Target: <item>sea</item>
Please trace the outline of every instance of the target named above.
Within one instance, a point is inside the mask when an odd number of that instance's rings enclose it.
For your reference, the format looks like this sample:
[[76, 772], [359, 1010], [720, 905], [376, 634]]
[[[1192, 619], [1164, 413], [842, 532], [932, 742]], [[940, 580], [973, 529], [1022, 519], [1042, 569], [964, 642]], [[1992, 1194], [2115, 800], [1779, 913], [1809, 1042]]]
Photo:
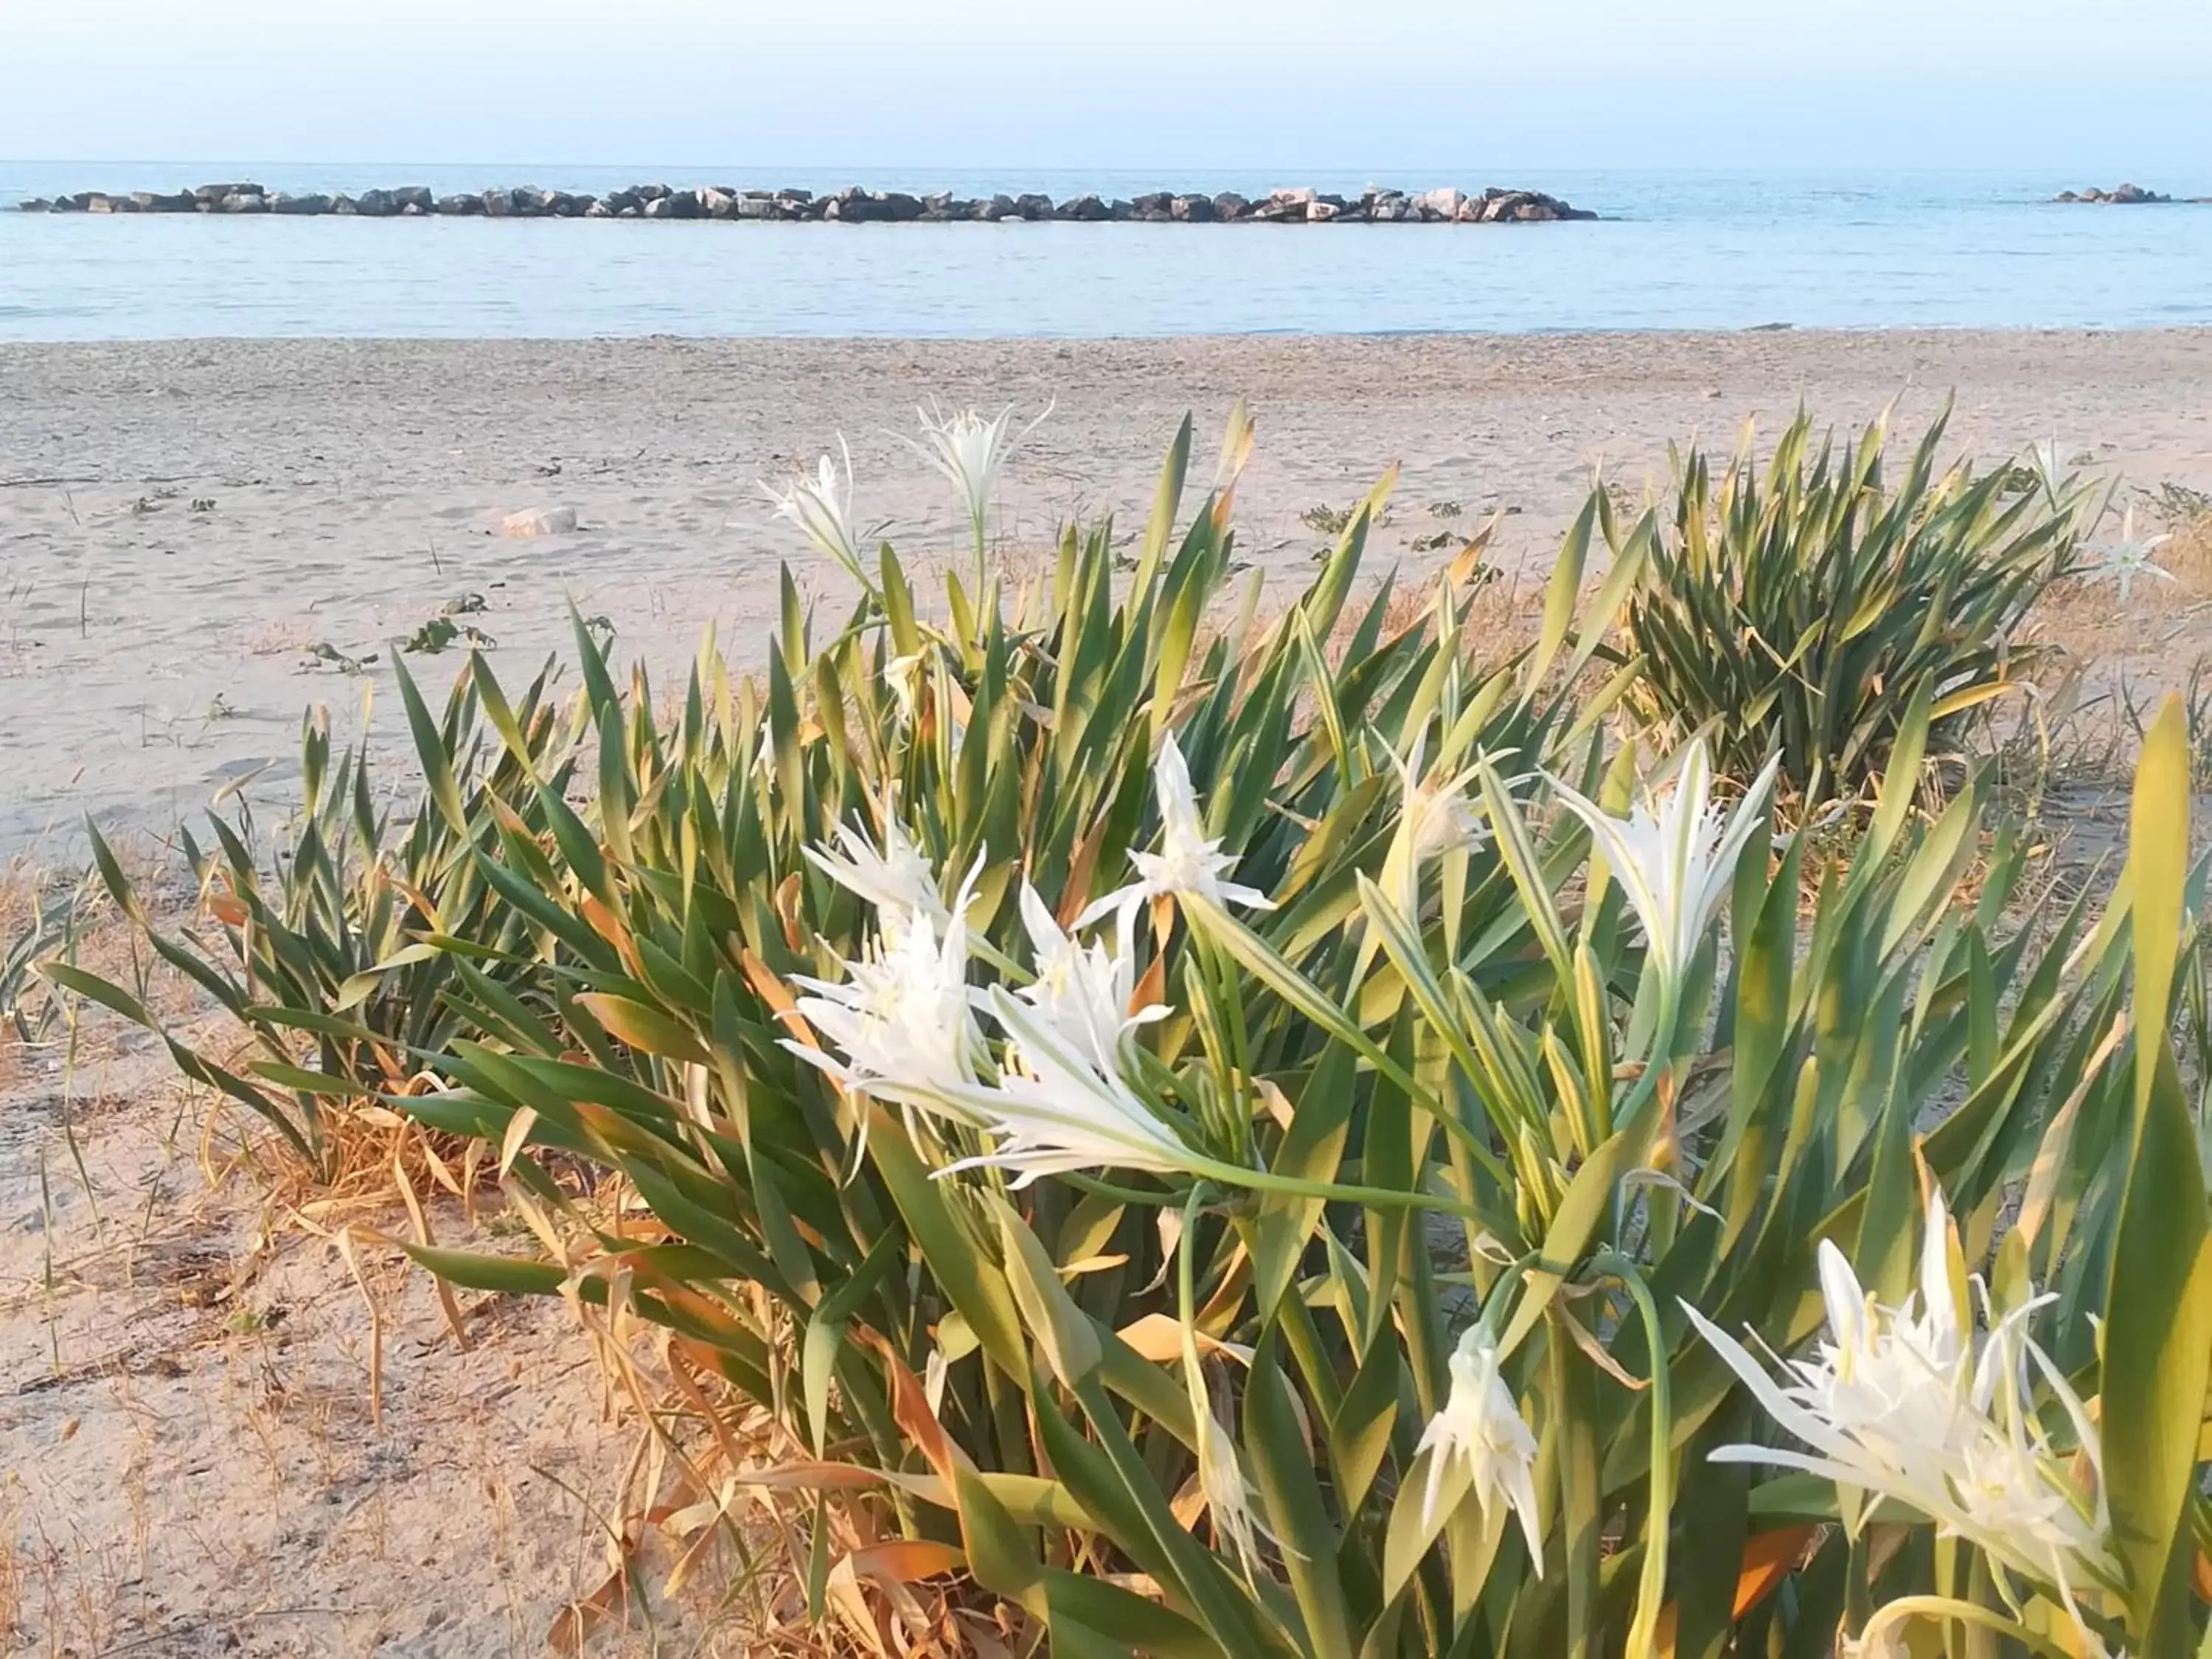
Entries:
[[[730, 164], [630, 167], [0, 161], [0, 341], [225, 337], [1146, 337], [1255, 333], [1505, 332], [1881, 327], [2127, 328], [2212, 324], [2212, 205], [2088, 206], [2053, 204], [2056, 192], [2119, 179], [1947, 173], [1486, 172], [1480, 164], [1315, 176], [1248, 171], [1172, 177], [1114, 172], [852, 170], [843, 174]], [[878, 189], [1131, 197], [1151, 189], [1265, 191], [1293, 184], [1353, 194], [1368, 186], [1534, 187], [1601, 213], [1598, 222], [1524, 225], [809, 224], [47, 215], [12, 211], [17, 198], [87, 190], [174, 189], [231, 179], [302, 193], [425, 184], [439, 193], [528, 184], [596, 194], [641, 182], [832, 190], [854, 182]], [[2212, 194], [2212, 178], [2138, 179], [2172, 195]]]

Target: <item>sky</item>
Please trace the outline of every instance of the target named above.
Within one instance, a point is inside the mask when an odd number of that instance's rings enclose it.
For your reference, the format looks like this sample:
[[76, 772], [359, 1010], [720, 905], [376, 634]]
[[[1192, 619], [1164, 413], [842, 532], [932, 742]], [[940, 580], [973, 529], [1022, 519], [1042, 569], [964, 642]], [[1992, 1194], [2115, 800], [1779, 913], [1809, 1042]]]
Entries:
[[0, 157], [17, 160], [712, 163], [732, 167], [1441, 168], [1446, 177], [1518, 168], [1975, 168], [2212, 191], [2212, 125], [2203, 66], [2212, 62], [2212, 0], [0, 0]]

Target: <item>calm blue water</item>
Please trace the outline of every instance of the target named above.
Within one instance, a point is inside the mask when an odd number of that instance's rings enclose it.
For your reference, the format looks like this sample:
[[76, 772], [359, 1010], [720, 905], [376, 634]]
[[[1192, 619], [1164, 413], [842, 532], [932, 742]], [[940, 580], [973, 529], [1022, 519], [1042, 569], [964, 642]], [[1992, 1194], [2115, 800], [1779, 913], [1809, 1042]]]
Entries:
[[[300, 191], [424, 183], [441, 191], [526, 183], [597, 192], [644, 180], [832, 189], [853, 181], [885, 188], [1133, 194], [1150, 188], [1263, 191], [1291, 182], [1353, 191], [1372, 180], [1416, 190], [1442, 182], [1540, 187], [1607, 216], [1604, 222], [1517, 227], [1019, 225], [872, 226], [47, 216], [0, 211], [0, 339], [53, 339], [222, 336], [1154, 336], [1187, 333], [1467, 331], [1828, 326], [2144, 326], [2212, 323], [2212, 206], [2106, 208], [2051, 205], [2056, 190], [2119, 180], [1943, 174], [1863, 177], [1573, 173], [1491, 179], [1474, 167], [1334, 178], [876, 171], [858, 180], [749, 167], [577, 167], [0, 163], [0, 202], [81, 189], [172, 189], [232, 177]], [[2140, 179], [2176, 195], [2212, 193], [2212, 178]]]

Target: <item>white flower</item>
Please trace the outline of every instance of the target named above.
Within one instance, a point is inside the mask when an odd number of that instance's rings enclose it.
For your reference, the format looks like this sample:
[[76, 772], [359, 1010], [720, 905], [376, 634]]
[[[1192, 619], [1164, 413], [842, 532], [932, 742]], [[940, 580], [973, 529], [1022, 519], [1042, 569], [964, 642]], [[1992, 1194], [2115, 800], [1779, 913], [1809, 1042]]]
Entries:
[[1464, 1333], [1448, 1363], [1451, 1382], [1445, 1402], [1425, 1430], [1416, 1450], [1431, 1457], [1423, 1512], [1424, 1528], [1434, 1527], [1436, 1506], [1444, 1477], [1453, 1464], [1463, 1465], [1474, 1498], [1487, 1517], [1494, 1517], [1501, 1503], [1516, 1513], [1535, 1572], [1541, 1577], [1543, 1553], [1533, 1475], [1538, 1443], [1500, 1373], [1500, 1355], [1493, 1333], [1480, 1322]]
[[2120, 541], [2092, 550], [2092, 560], [2081, 573], [2084, 581], [2110, 580], [2114, 584], [2120, 604], [2129, 603], [2135, 579], [2147, 576], [2171, 583], [2176, 580], [2171, 572], [2152, 562], [2151, 554], [2172, 538], [2164, 533], [2138, 539], [2135, 534], [2135, 510], [2131, 506], [2124, 512]]
[[1711, 799], [1711, 776], [1703, 738], [1693, 740], [1681, 759], [1675, 783], [1663, 803], [1644, 794], [1627, 819], [1617, 818], [1561, 782], [1553, 784], [1563, 803], [1586, 823], [1613, 878], [1620, 882], [1644, 927], [1651, 960], [1668, 981], [1679, 984], [1733, 878], [1737, 862], [1747, 842], [1765, 822], [1767, 799], [1780, 763], [1778, 753], [1766, 765], [1731, 814]]
[[918, 717], [919, 696], [925, 672], [924, 658], [918, 653], [893, 657], [884, 665], [884, 680], [896, 699], [907, 722], [911, 726]]
[[[1811, 1451], [1746, 1444], [1717, 1449], [1713, 1461], [1794, 1467], [1902, 1503], [1981, 1548], [1996, 1565], [2055, 1584], [2069, 1604], [2079, 1583], [2117, 1583], [2096, 1430], [2077, 1395], [2026, 1331], [2028, 1318], [2052, 1298], [2031, 1297], [1977, 1339], [1951, 1285], [1949, 1219], [1940, 1193], [1931, 1194], [1925, 1215], [1919, 1293], [1904, 1310], [1885, 1310], [1867, 1296], [1839, 1250], [1823, 1240], [1820, 1269], [1831, 1335], [1808, 1359], [1783, 1361], [1778, 1382], [1741, 1346], [1686, 1304], [1688, 1317], [1778, 1424]], [[2094, 1500], [2076, 1486], [2028, 1396], [2038, 1375], [2062, 1405], [2097, 1488]]]
[[1252, 1511], [1251, 1492], [1232, 1438], [1202, 1396], [1194, 1413], [1200, 1484], [1214, 1529], [1217, 1549], [1226, 1544], [1249, 1579], [1259, 1570], [1260, 1562], [1257, 1538], [1261, 1530]]
[[1222, 852], [1220, 840], [1207, 837], [1186, 763], [1171, 731], [1165, 738], [1155, 765], [1156, 793], [1163, 825], [1158, 853], [1131, 852], [1140, 880], [1095, 901], [1078, 920], [1081, 927], [1108, 913], [1120, 912], [1124, 927], [1139, 907], [1150, 899], [1172, 894], [1201, 898], [1218, 905], [1235, 903], [1262, 910], [1274, 908], [1272, 901], [1256, 889], [1221, 879], [1237, 863], [1235, 855]]
[[[1007, 1070], [994, 1085], [954, 1085], [934, 1091], [936, 1097], [964, 1119], [979, 1121], [999, 1140], [993, 1152], [953, 1164], [940, 1174], [975, 1167], [994, 1167], [1018, 1171], [1017, 1188], [1042, 1175], [1083, 1170], [1120, 1169], [1170, 1174], [1190, 1171], [1196, 1156], [1177, 1133], [1131, 1088], [1113, 1063], [1085, 1052], [1045, 1020], [1031, 1005], [994, 986], [986, 994], [987, 1010], [1011, 1040], [1018, 1069]], [[927, 1108], [931, 1102], [917, 1097], [911, 1103]]]
[[1401, 832], [1414, 864], [1450, 851], [1474, 848], [1483, 840], [1482, 819], [1465, 791], [1467, 784], [1479, 774], [1480, 767], [1468, 768], [1449, 778], [1425, 777], [1422, 772], [1426, 731], [1415, 739], [1410, 755], [1402, 757], [1391, 750], [1389, 757], [1399, 775], [1401, 792]]
[[917, 410], [925, 441], [902, 440], [952, 484], [967, 514], [980, 553], [986, 541], [988, 510], [999, 477], [1015, 447], [1050, 413], [1050, 406], [1019, 434], [1009, 438], [1012, 412], [1011, 406], [994, 420], [986, 421], [972, 410], [957, 410], [948, 416], [934, 406]]
[[1064, 931], [1034, 889], [1024, 882], [1020, 896], [1021, 913], [1036, 957], [1036, 979], [1019, 992], [1047, 1024], [1103, 1070], [1114, 1068], [1121, 1036], [1136, 1025], [1164, 1018], [1170, 1010], [1157, 1003], [1131, 1012], [1135, 979], [1134, 963], [1126, 948], [1117, 952], [1096, 941], [1082, 945]]
[[814, 477], [802, 476], [781, 492], [761, 480], [759, 487], [775, 508], [776, 516], [792, 521], [817, 549], [841, 563], [858, 581], [866, 581], [850, 518], [853, 471], [849, 452], [841, 434], [839, 441], [845, 461], [842, 482], [836, 464], [828, 453], [822, 456]]
[[794, 981], [812, 994], [797, 1000], [797, 1010], [844, 1055], [842, 1062], [817, 1048], [786, 1038], [783, 1047], [855, 1091], [910, 1105], [918, 1091], [934, 1098], [974, 1083], [981, 1037], [973, 1018], [969, 986], [966, 924], [957, 915], [945, 924], [941, 941], [934, 917], [916, 912], [895, 933], [887, 929], [860, 959], [844, 962], [847, 978], [836, 983], [799, 975]]
[[835, 833], [839, 853], [812, 845], [803, 849], [807, 859], [835, 881], [876, 907], [878, 925], [888, 945], [894, 945], [916, 919], [925, 920], [944, 928], [952, 918], [940, 894], [935, 870], [905, 835], [895, 815], [885, 813], [883, 846], [879, 852], [856, 826], [840, 824]]

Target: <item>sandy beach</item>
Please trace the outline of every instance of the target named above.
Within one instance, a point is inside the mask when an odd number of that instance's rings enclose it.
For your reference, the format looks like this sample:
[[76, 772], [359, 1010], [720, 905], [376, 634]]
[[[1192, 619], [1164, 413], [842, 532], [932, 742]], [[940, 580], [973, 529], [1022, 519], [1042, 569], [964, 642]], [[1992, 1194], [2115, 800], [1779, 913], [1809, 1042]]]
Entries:
[[[1231, 404], [1249, 398], [1261, 433], [1237, 514], [1246, 556], [1287, 586], [1323, 542], [1304, 515], [1350, 504], [1391, 463], [1405, 469], [1379, 550], [1420, 568], [1447, 555], [1413, 544], [1505, 508], [1497, 557], [1540, 575], [1596, 465], [1632, 492], [1682, 435], [1731, 443], [1747, 419], [1771, 434], [1802, 402], [1826, 420], [1859, 423], [1896, 398], [1909, 431], [1956, 392], [1955, 443], [1992, 459], [2050, 437], [2154, 495], [2163, 483], [2212, 490], [2212, 330], [2159, 333], [1887, 333], [973, 343], [249, 343], [0, 348], [0, 859], [74, 867], [82, 813], [119, 830], [132, 860], [173, 869], [152, 842], [238, 781], [265, 825], [294, 800], [301, 710], [320, 702], [342, 734], [369, 723], [395, 788], [406, 787], [407, 737], [388, 672], [392, 643], [465, 595], [511, 682], [566, 645], [569, 601], [669, 682], [710, 623], [742, 663], [757, 661], [787, 558], [811, 592], [834, 599], [838, 582], [763, 501], [757, 480], [787, 478], [845, 434], [860, 477], [856, 516], [912, 553], [947, 554], [961, 536], [945, 488], [896, 438], [923, 400], [1052, 411], [1015, 459], [1003, 495], [1001, 538], [1018, 556], [1067, 516], [1115, 508], [1133, 530], [1178, 420], [1200, 422], [1199, 482]], [[21, 1451], [0, 1483], [0, 1629], [42, 1632], [52, 1651], [279, 1656], [397, 1653], [425, 1659], [572, 1650], [580, 1600], [627, 1632], [593, 1641], [594, 1654], [756, 1652], [759, 1628], [799, 1617], [791, 1580], [768, 1616], [709, 1577], [688, 1600], [610, 1601], [607, 1517], [630, 1515], [645, 1438], [609, 1395], [562, 1305], [468, 1295], [451, 1329], [427, 1279], [378, 1243], [356, 1280], [330, 1233], [353, 1220], [400, 1231], [382, 1157], [364, 1156], [349, 1186], [312, 1197], [204, 1095], [180, 1089], [155, 1040], [101, 1020], [0, 1055], [0, 1443]], [[2202, 569], [2118, 605], [2098, 590], [2089, 655], [2148, 682], [2184, 677], [2209, 635]], [[160, 1012], [200, 1042], [231, 1039], [173, 975], [149, 992]], [[108, 924], [85, 941], [86, 963], [121, 981], [139, 972], [136, 939]], [[507, 514], [567, 507], [576, 530], [521, 540], [498, 533]], [[483, 1243], [489, 1224], [428, 1193], [441, 1240]], [[453, 651], [409, 659], [434, 689], [461, 665]], [[316, 651], [380, 662], [351, 672]]]
[[[404, 742], [386, 668], [350, 675], [330, 659], [383, 653], [450, 603], [476, 594], [502, 672], [520, 681], [567, 637], [566, 603], [613, 623], [623, 650], [665, 674], [687, 660], [708, 623], [749, 659], [775, 609], [776, 562], [789, 558], [811, 592], [835, 593], [834, 576], [769, 511], [756, 481], [785, 479], [845, 434], [860, 477], [855, 515], [914, 555], [957, 544], [946, 489], [898, 440], [921, 401], [1051, 412], [1014, 461], [1003, 495], [1000, 533], [1014, 548], [1040, 544], [1067, 515], [1115, 508], [1132, 529], [1179, 418], [1195, 414], [1203, 457], [1239, 396], [1255, 410], [1261, 444], [1239, 503], [1243, 551], [1274, 577], [1295, 577], [1322, 540], [1300, 514], [1348, 504], [1393, 462], [1405, 468], [1381, 552], [1422, 564], [1412, 543], [1443, 526], [1433, 506], [1509, 509], [1499, 557], [1540, 568], [1596, 465], [1634, 489], [1681, 435], [1731, 443], [1747, 419], [1771, 432], [1802, 402], [1825, 421], [1861, 422], [1898, 398], [1909, 426], [1956, 393], [1955, 441], [1988, 458], [2053, 436], [2143, 487], [2212, 488], [2212, 331], [2112, 332], [1920, 332], [963, 342], [205, 342], [0, 347], [0, 854], [65, 859], [79, 818], [159, 834], [241, 777], [266, 822], [289, 803], [302, 707], [328, 703], [335, 728]], [[519, 540], [497, 533], [508, 514], [568, 507], [575, 532]], [[422, 678], [441, 687], [458, 656], [412, 658]]]

